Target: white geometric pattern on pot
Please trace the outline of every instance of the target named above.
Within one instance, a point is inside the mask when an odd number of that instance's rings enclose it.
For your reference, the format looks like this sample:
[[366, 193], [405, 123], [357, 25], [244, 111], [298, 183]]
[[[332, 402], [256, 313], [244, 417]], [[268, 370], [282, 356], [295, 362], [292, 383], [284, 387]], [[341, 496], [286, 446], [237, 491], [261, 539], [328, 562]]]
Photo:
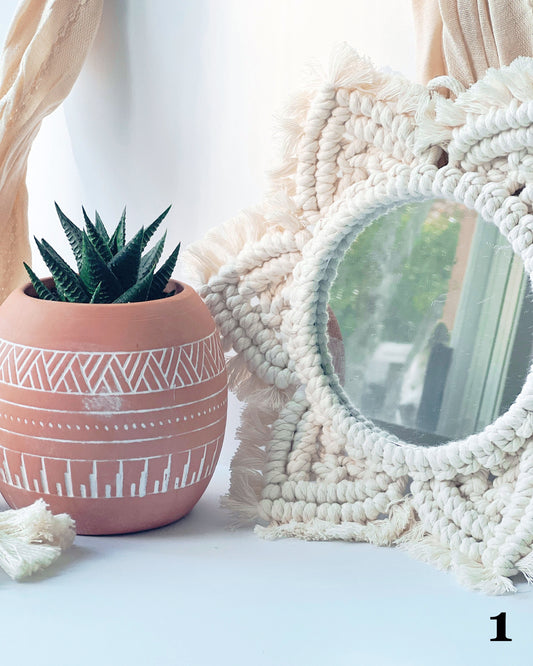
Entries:
[[[49, 495], [97, 499], [101, 498], [142, 497], [146, 495], [170, 492], [193, 485], [209, 477], [212, 473], [224, 438], [220, 436], [204, 444], [181, 452], [127, 459], [107, 460], [90, 460], [68, 459], [36, 455], [11, 450], [4, 446], [0, 446], [0, 476], [5, 483], [14, 487]], [[128, 488], [124, 487], [125, 474], [129, 478]]]
[[224, 371], [224, 358], [217, 341], [216, 331], [204, 339], [180, 346], [136, 352], [76, 352], [41, 349], [0, 340], [0, 382], [21, 388], [75, 394], [123, 394], [161, 391], [193, 385], [217, 376]]

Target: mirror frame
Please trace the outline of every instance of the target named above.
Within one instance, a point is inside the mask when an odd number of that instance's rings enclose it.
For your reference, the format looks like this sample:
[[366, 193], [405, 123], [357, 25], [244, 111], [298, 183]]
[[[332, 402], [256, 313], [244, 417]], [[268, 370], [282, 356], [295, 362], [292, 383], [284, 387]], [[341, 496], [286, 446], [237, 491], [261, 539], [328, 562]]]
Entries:
[[[453, 572], [466, 587], [499, 594], [515, 589], [510, 577], [520, 572], [533, 580], [533, 373], [530, 369], [522, 391], [508, 411], [478, 434], [434, 447], [409, 444], [382, 430], [355, 409], [336, 378], [328, 348], [328, 296], [338, 265], [348, 247], [366, 226], [394, 207], [435, 197], [461, 203], [496, 224], [521, 259], [530, 278], [533, 266], [533, 59], [519, 58], [506, 68], [491, 70], [468, 90], [444, 76], [422, 87], [401, 77], [377, 71], [345, 45], [335, 53], [329, 75], [313, 82], [290, 108], [280, 167], [263, 204], [234, 218], [188, 250], [188, 266], [195, 272], [200, 292], [216, 320], [227, 352], [231, 388], [245, 404], [238, 435], [241, 443], [233, 459], [230, 492], [223, 502], [236, 515], [236, 524], [257, 523], [256, 532], [266, 538], [293, 536], [312, 540], [339, 539], [400, 546], [416, 557]], [[454, 100], [436, 92], [444, 85], [456, 93]]]

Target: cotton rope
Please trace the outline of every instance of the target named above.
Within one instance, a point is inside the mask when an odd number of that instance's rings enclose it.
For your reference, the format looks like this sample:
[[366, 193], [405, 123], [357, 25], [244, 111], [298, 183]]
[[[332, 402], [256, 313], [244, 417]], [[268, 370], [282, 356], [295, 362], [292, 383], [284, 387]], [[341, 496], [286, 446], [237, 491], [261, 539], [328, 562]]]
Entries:
[[[436, 448], [406, 444], [375, 426], [354, 408], [337, 380], [328, 346], [328, 292], [340, 260], [358, 232], [389, 209], [406, 202], [437, 197], [460, 202], [495, 223], [524, 263], [528, 275], [533, 271], [533, 59], [519, 58], [506, 68], [488, 70], [483, 79], [467, 88], [449, 77], [425, 87], [379, 71], [345, 45], [335, 53], [328, 75], [317, 75], [288, 108], [282, 127], [280, 167], [273, 172], [266, 201], [214, 230], [188, 251], [188, 263], [223, 336], [232, 388], [245, 405], [238, 434], [241, 442], [232, 462], [231, 486], [223, 504], [234, 513], [236, 525], [256, 523], [256, 531], [265, 538], [292, 536], [313, 540], [338, 539], [399, 546], [415, 557], [453, 571], [463, 585], [494, 595], [515, 590], [511, 577], [520, 572], [533, 581], [533, 373], [529, 374], [522, 391], [508, 411], [478, 434]], [[434, 90], [444, 84], [453, 92], [448, 99]]]
[[[4, 48], [0, 74], [0, 227], [0, 303], [16, 287], [26, 281], [22, 260], [30, 261], [27, 218], [27, 193], [25, 181], [28, 155], [43, 118], [57, 107], [68, 94], [78, 75], [97, 30], [102, 10], [102, 0], [26, 0], [21, 3], [13, 20]], [[66, 514], [52, 516], [42, 499], [26, 509], [0, 511], [0, 566], [14, 579], [22, 578], [48, 565], [57, 558], [63, 549], [71, 545], [74, 538], [74, 523]]]

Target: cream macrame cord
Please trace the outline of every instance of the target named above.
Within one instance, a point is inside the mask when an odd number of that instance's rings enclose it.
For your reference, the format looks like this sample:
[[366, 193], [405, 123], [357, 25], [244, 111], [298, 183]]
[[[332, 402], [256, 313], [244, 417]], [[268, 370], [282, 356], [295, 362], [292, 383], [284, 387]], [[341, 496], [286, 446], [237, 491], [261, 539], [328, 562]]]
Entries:
[[[466, 90], [454, 79], [436, 80], [428, 88], [376, 70], [346, 46], [336, 53], [328, 76], [317, 77], [289, 108], [282, 145], [282, 161], [263, 204], [216, 229], [189, 251], [189, 265], [196, 270], [202, 293], [222, 333], [229, 359], [230, 381], [238, 397], [246, 403], [239, 432], [241, 443], [233, 459], [230, 491], [223, 503], [234, 512], [236, 523], [256, 522], [256, 532], [267, 538], [293, 536], [309, 539], [338, 539], [397, 545], [440, 568], [453, 570], [463, 585], [489, 593], [503, 593], [515, 589], [510, 577], [520, 572], [533, 578], [533, 376], [530, 372], [521, 393], [507, 413], [479, 433], [437, 448], [409, 445], [376, 427], [353, 408], [338, 381], [328, 349], [327, 322], [328, 292], [343, 254], [363, 228], [385, 212], [408, 201], [441, 198], [462, 203], [496, 225], [522, 259], [529, 276], [533, 269], [533, 59], [519, 58], [502, 70], [489, 70], [483, 79]], [[453, 92], [448, 100], [433, 89], [444, 84]]]

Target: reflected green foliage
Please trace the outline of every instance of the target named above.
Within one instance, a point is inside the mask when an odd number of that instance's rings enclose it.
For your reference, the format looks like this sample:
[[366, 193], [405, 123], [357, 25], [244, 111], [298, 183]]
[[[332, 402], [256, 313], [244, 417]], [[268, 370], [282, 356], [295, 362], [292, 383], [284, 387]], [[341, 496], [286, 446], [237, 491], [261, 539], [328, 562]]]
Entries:
[[401, 342], [412, 342], [418, 329], [429, 311], [442, 310], [448, 290], [448, 285], [455, 257], [460, 227], [459, 221], [442, 214], [437, 217], [432, 217], [424, 222], [412, 251], [402, 267], [400, 280], [395, 290], [384, 324], [384, 338]]
[[449, 208], [440, 214], [430, 201], [421, 203], [405, 205], [390, 212], [365, 229], [347, 251], [330, 292], [330, 304], [339, 321], [344, 340], [349, 341], [351, 361], [356, 364], [363, 363], [380, 341], [413, 342], [420, 326], [426, 327], [440, 318], [454, 260], [460, 226], [459, 221], [450, 215]]

